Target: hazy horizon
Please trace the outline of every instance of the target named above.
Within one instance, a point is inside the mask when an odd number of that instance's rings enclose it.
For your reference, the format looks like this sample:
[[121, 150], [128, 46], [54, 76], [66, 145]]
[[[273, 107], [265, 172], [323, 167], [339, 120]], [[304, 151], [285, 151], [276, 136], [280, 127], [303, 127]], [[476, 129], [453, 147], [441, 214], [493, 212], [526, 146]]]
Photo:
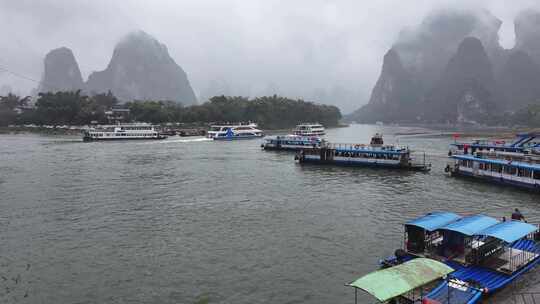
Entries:
[[[419, 24], [424, 16], [434, 9], [447, 8], [487, 9], [503, 22], [500, 32], [501, 46], [511, 48], [514, 42], [513, 18], [521, 9], [540, 8], [540, 4], [528, 0], [516, 1], [511, 5], [504, 1], [477, 1], [473, 6], [466, 1], [441, 1], [437, 4], [425, 0], [405, 3], [391, 0], [365, 4], [352, 1], [297, 1], [284, 5], [278, 1], [222, 1], [216, 0], [194, 1], [155, 1], [151, 2], [135, 1], [109, 2], [104, 0], [92, 1], [16, 1], [0, 0], [0, 17], [5, 22], [1, 29], [5, 43], [1, 45], [0, 67], [39, 81], [43, 68], [43, 58], [49, 50], [63, 46], [72, 49], [85, 80], [91, 72], [103, 70], [110, 60], [115, 44], [128, 33], [135, 30], [143, 30], [167, 46], [171, 56], [186, 72], [199, 100], [221, 87], [224, 94], [252, 96], [276, 93], [285, 96], [335, 104], [346, 114], [367, 102], [372, 88], [379, 74], [384, 53], [389, 49], [402, 29]], [[0, 71], [0, 87], [8, 85], [18, 94], [27, 94], [38, 85], [34, 82]], [[350, 95], [349, 100], [316, 100], [334, 90], [340, 90]]]

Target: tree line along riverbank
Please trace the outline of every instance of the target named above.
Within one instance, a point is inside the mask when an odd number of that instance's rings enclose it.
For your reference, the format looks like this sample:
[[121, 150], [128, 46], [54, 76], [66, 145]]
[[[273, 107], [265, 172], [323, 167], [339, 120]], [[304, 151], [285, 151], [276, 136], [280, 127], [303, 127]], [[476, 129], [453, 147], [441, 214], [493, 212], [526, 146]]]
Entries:
[[248, 121], [257, 122], [261, 128], [270, 129], [285, 129], [293, 127], [302, 122], [318, 122], [330, 127], [338, 126], [341, 118], [340, 110], [335, 106], [319, 104], [299, 99], [292, 99], [275, 95], [252, 98], [237, 96], [216, 96], [199, 105], [185, 106], [177, 102], [147, 100], [126, 102], [122, 104], [112, 93], [86, 95], [79, 91], [61, 91], [57, 92], [40, 93], [33, 105], [29, 97], [23, 97], [12, 94], [0, 97], [0, 127], [29, 125], [36, 126], [68, 126], [87, 125], [93, 123], [105, 124], [110, 122], [106, 114], [111, 109], [120, 107], [130, 111], [126, 121], [148, 122], [155, 124], [178, 123], [205, 125], [211, 122], [235, 122]]

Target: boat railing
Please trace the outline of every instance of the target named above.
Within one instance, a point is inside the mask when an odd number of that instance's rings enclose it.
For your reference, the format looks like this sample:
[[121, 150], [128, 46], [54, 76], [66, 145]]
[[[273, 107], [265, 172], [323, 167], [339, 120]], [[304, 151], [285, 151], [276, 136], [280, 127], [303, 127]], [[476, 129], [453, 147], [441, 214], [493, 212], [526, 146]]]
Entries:
[[448, 156], [459, 156], [468, 155], [482, 159], [493, 160], [503, 160], [511, 162], [512, 161], [520, 162], [530, 164], [540, 164], [540, 156], [536, 155], [529, 154], [511, 153], [505, 152], [507, 153], [502, 153], [495, 151], [478, 151], [474, 153], [465, 153], [460, 150], [452, 151]]
[[476, 154], [476, 157], [484, 159], [495, 160], [500, 160], [513, 161], [531, 164], [540, 164], [540, 157], [532, 155], [517, 154], [513, 155], [508, 154], [486, 153], [478, 153], [480, 154]]
[[330, 143], [326, 142], [323, 147], [325, 148], [332, 149], [340, 149], [359, 150], [382, 151], [380, 150], [387, 151], [400, 151], [405, 149], [405, 148], [393, 146], [394, 145], [388, 145], [384, 146], [374, 147], [370, 145], [365, 144], [343, 143]]
[[416, 152], [411, 152], [409, 159], [409, 162], [413, 165], [424, 165], [428, 164], [426, 156], [426, 153], [424, 152], [414, 151]]

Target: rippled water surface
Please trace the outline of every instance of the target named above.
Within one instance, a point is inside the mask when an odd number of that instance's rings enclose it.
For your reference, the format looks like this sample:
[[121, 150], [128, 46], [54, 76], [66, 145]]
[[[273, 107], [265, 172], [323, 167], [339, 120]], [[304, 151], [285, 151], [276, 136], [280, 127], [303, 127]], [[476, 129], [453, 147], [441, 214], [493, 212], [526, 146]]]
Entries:
[[[450, 136], [394, 136], [411, 130], [406, 128], [354, 125], [348, 128], [329, 130], [328, 139], [335, 142], [367, 142], [374, 132], [384, 132], [385, 140], [425, 151], [434, 168], [430, 174], [370, 169], [325, 167], [295, 164], [292, 154], [261, 151], [260, 141], [218, 142], [176, 137], [164, 141], [136, 142], [82, 143], [78, 137], [49, 137], [34, 135], [0, 135], [0, 302], [41, 303], [193, 303], [206, 297], [210, 303], [352, 303], [354, 292], [344, 284], [375, 268], [379, 258], [390, 254], [401, 245], [403, 221], [433, 210], [451, 210], [464, 213], [482, 212], [500, 218], [516, 206], [532, 221], [540, 222], [539, 195], [468, 180], [448, 178], [443, 174]], [[540, 281], [539, 275], [532, 273], [519, 283], [525, 288]], [[368, 297], [363, 297], [360, 303], [372, 303]]]

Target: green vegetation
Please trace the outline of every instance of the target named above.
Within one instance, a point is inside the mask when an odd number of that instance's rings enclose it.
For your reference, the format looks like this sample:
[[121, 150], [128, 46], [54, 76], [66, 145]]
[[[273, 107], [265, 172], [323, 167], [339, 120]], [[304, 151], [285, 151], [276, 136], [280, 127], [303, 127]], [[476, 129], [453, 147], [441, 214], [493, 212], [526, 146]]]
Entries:
[[16, 124], [21, 122], [24, 118], [21, 112], [23, 108], [27, 107], [30, 98], [29, 96], [22, 98], [18, 96], [11, 93], [5, 96], [0, 96], [0, 126], [7, 126], [11, 124]]
[[34, 123], [40, 124], [63, 125], [76, 125], [87, 124], [92, 121], [96, 121], [102, 123], [106, 123], [105, 111], [119, 102], [110, 92], [106, 94], [99, 94], [89, 97], [81, 94], [80, 90], [78, 91], [47, 93], [40, 93], [36, 105], [34, 112]]
[[[212, 98], [204, 104], [185, 107], [180, 104], [169, 101], [138, 101], [128, 102], [123, 106], [130, 110], [130, 117], [133, 121], [148, 122], [157, 124], [171, 122], [194, 123], [225, 122], [243, 122], [250, 121], [259, 123], [261, 127], [270, 129], [289, 128], [301, 122], [320, 122], [327, 126], [336, 126], [342, 115], [336, 106], [321, 105], [301, 100], [296, 100], [275, 96], [253, 98], [217, 96]], [[69, 91], [52, 93], [40, 93], [34, 107], [27, 107], [29, 98], [21, 98], [12, 94], [0, 98], [0, 126], [6, 126], [12, 124], [60, 125], [84, 125], [92, 122], [107, 123], [106, 111], [118, 104], [118, 100], [110, 93], [91, 96], [84, 95], [79, 91]]]
[[318, 122], [328, 126], [337, 126], [341, 118], [341, 114], [338, 108], [334, 106], [315, 104], [315, 103], [281, 97], [274, 95], [273, 96], [259, 97], [253, 99], [249, 99], [245, 97], [235, 97], [217, 96], [210, 98], [209, 102], [199, 105], [192, 106], [184, 108], [181, 117], [181, 121], [188, 122], [196, 122], [200, 121], [209, 122], [233, 122], [248, 121], [257, 122], [262, 128], [273, 129], [289, 128], [296, 125], [300, 122]]

